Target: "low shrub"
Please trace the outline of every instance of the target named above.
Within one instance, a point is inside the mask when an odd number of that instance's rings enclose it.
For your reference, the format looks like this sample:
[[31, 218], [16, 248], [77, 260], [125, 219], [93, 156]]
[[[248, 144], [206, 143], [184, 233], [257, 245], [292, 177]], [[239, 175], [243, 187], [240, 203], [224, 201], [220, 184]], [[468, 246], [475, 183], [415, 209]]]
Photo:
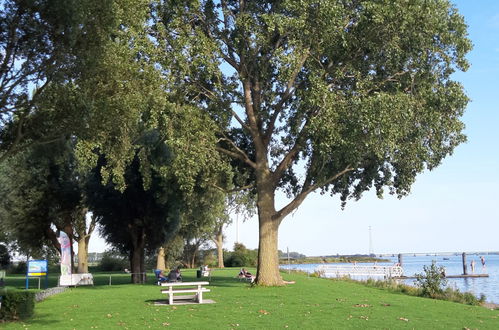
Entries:
[[437, 267], [435, 261], [429, 266], [426, 265], [423, 267], [424, 273], [416, 274], [416, 279], [414, 283], [417, 287], [421, 288], [422, 292], [422, 296], [432, 298], [436, 298], [444, 294], [444, 289], [447, 285], [447, 281], [445, 278], [445, 267]]
[[26, 274], [27, 268], [26, 262], [22, 261], [15, 263], [11, 263], [8, 269], [7, 270], [9, 274]]
[[0, 290], [1, 301], [0, 318], [1, 321], [23, 320], [32, 316], [34, 312], [35, 298], [35, 292], [31, 291], [11, 289], [5, 289]]
[[128, 268], [130, 267], [128, 261], [122, 258], [111, 255], [113, 254], [105, 253], [100, 262], [97, 268], [101, 270], [102, 271], [123, 271], [123, 269]]
[[[439, 285], [438, 287], [440, 291], [436, 290], [438, 282], [433, 277], [427, 285], [433, 289], [433, 292], [427, 287], [425, 290], [421, 287], [416, 287], [400, 283], [395, 280], [377, 280], [369, 279], [365, 281], [361, 281], [365, 286], [374, 287], [387, 290], [393, 292], [414, 296], [423, 297], [428, 297], [435, 299], [450, 301], [470, 305], [480, 305], [485, 302], [486, 298], [483, 294], [478, 298], [470, 292], [461, 292], [457, 289], [448, 287], [444, 289]], [[429, 296], [429, 292], [433, 293]], [[434, 274], [430, 276], [436, 275]]]
[[257, 259], [258, 251], [254, 250], [247, 249], [243, 244], [239, 243], [234, 243], [234, 252], [226, 252], [224, 255], [224, 263], [226, 267], [255, 267], [257, 263]]

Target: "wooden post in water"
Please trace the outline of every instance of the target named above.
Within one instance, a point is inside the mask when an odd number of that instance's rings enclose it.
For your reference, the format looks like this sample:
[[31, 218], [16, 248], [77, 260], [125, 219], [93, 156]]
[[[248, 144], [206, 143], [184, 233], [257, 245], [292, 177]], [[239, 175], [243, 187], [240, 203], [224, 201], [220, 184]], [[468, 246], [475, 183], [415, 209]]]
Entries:
[[466, 258], [466, 254], [464, 251], [462, 254], [463, 270], [463, 275], [467, 275], [467, 267]]
[[399, 253], [398, 256], [398, 263], [401, 268], [403, 265], [403, 261], [402, 254]]

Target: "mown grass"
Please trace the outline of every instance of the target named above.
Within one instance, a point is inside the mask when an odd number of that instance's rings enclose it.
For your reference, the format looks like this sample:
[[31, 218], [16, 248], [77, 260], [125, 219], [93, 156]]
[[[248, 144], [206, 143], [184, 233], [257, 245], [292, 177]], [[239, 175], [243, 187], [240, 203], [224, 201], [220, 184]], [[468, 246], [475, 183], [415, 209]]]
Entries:
[[[94, 274], [96, 285], [92, 287], [79, 287], [51, 297], [36, 305], [35, 316], [26, 322], [7, 323], [1, 326], [8, 329], [155, 329], [167, 327], [177, 329], [345, 329], [353, 328], [388, 329], [499, 329], [499, 310], [492, 311], [485, 308], [405, 295], [346, 281], [335, 281], [310, 277], [300, 274], [282, 274], [286, 280], [293, 280], [297, 283], [281, 287], [252, 287], [247, 283], [234, 278], [239, 269], [214, 270], [210, 284], [211, 292], [205, 295], [205, 299], [215, 300], [216, 304], [169, 306], [155, 306], [153, 301], [165, 298], [153, 282], [152, 275], [146, 285], [124, 284], [130, 279], [126, 274], [113, 274], [113, 286], [108, 286], [109, 276], [102, 274]], [[183, 271], [185, 281], [195, 281], [195, 270]], [[10, 285], [15, 284], [17, 279], [8, 278]], [[17, 281], [23, 285], [21, 277]]]

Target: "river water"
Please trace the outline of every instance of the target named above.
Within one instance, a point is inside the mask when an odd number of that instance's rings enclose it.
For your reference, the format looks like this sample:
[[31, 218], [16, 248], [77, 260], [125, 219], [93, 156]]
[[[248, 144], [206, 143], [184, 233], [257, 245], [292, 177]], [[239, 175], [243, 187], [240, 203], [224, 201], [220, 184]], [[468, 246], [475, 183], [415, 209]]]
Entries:
[[[499, 255], [488, 254], [490, 255], [484, 255], [485, 261], [485, 268], [481, 265], [480, 255], [466, 255], [468, 274], [472, 274], [470, 263], [473, 259], [475, 262], [475, 274], [480, 274], [484, 273], [489, 274], [489, 278], [466, 278], [448, 279], [448, 286], [459, 289], [462, 292], [471, 292], [478, 297], [483, 293], [486, 297], [487, 302], [499, 303]], [[423, 256], [403, 255], [403, 267], [405, 276], [412, 276], [417, 273], [423, 273], [423, 265], [429, 266], [434, 260], [437, 266], [444, 266], [447, 275], [459, 275], [463, 273], [462, 255], [440, 256], [429, 255]], [[293, 264], [289, 265], [281, 265], [282, 270], [290, 268], [303, 271], [313, 273], [316, 268], [326, 264]], [[392, 265], [398, 261], [397, 257], [382, 257], [391, 261], [384, 263], [376, 263], [379, 265]], [[406, 280], [406, 284], [410, 285], [414, 285], [414, 280]], [[357, 263], [357, 265], [374, 265], [371, 263]], [[351, 264], [335, 263], [330, 265], [353, 265]]]

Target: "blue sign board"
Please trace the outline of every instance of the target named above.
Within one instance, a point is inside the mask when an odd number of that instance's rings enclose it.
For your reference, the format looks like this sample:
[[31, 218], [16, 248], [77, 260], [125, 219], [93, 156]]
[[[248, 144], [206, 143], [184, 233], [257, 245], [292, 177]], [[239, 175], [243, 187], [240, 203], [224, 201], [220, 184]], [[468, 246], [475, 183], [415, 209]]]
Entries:
[[47, 288], [48, 276], [48, 261], [46, 260], [29, 260], [27, 264], [26, 285], [26, 289], [30, 288], [29, 287], [29, 277], [40, 277], [45, 276], [45, 288]]
[[28, 261], [27, 270], [27, 275], [30, 276], [43, 276], [47, 275], [48, 269], [48, 261], [46, 260], [30, 260]]

